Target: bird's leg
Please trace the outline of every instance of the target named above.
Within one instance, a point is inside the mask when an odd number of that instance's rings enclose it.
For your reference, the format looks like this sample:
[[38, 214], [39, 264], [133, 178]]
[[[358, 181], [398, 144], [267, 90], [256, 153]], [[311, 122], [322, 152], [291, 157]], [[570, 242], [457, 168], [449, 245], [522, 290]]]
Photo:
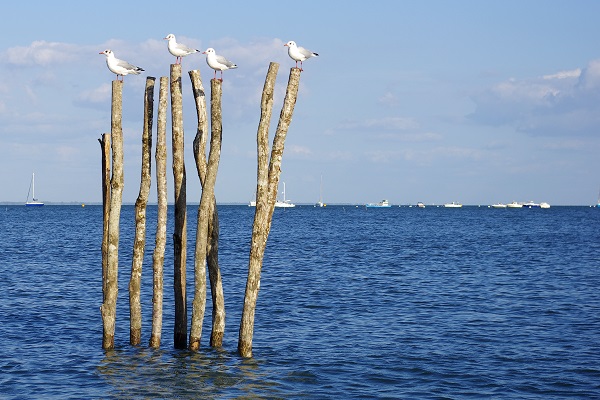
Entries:
[[220, 71], [221, 75], [219, 76], [221, 76], [220, 81], [222, 82], [223, 81], [222, 74], [223, 71]]

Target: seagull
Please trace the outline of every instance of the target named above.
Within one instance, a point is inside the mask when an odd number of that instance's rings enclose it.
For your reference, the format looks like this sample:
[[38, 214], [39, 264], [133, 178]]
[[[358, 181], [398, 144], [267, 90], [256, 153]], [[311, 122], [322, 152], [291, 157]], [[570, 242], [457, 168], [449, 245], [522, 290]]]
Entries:
[[171, 54], [176, 57], [176, 64], [181, 64], [182, 57], [201, 51], [200, 50], [194, 49], [186, 46], [180, 43], [177, 43], [175, 35], [169, 34], [163, 39], [168, 40], [168, 49]]
[[283, 46], [288, 46], [288, 54], [292, 59], [296, 61], [296, 69], [297, 67], [297, 62], [300, 61], [301, 65], [300, 69], [302, 72], [302, 62], [307, 59], [313, 57], [318, 57], [318, 54], [306, 49], [302, 47], [298, 47], [294, 41], [290, 41]]
[[222, 80], [222, 73], [224, 70], [233, 69], [237, 68], [238, 66], [224, 57], [216, 54], [214, 48], [209, 48], [201, 54], [207, 54], [206, 62], [211, 68], [215, 70], [214, 80], [216, 77], [216, 72], [218, 69], [221, 73], [221, 82]]
[[[141, 72], [145, 70], [123, 60], [117, 59], [111, 49], [108, 49], [98, 54], [102, 54], [106, 55], [106, 62], [109, 70], [117, 75], [117, 80], [119, 80], [119, 76], [124, 77], [125, 75], [132, 74], [138, 75]], [[120, 80], [123, 81], [123, 78]]]

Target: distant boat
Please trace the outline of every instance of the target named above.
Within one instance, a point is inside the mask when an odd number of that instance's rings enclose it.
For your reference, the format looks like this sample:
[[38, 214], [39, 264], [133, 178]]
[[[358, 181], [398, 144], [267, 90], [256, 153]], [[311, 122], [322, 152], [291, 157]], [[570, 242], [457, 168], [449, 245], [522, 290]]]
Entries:
[[512, 202], [507, 204], [507, 208], [522, 208], [523, 206], [522, 204], [515, 201]]
[[540, 204], [538, 203], [532, 202], [534, 201], [530, 201], [523, 204], [524, 209], [525, 208], [539, 208], [540, 206]]
[[[38, 200], [35, 196], [35, 180], [34, 173], [32, 173], [32, 178], [27, 198], [25, 205], [31, 207], [45, 206], [44, 205], [44, 203]], [[33, 194], [32, 195], [32, 199], [33, 200], [29, 201], [29, 193]]]
[[[283, 201], [277, 200], [276, 201], [274, 206], [277, 208], [288, 208], [295, 207], [295, 204], [291, 203], [291, 201], [286, 199], [285, 196], [285, 182], [282, 184], [284, 185], [283, 196]], [[256, 200], [251, 200], [248, 205], [250, 207], [256, 207]]]
[[418, 208], [425, 208], [425, 204], [422, 202], [418, 202], [417, 205]]
[[287, 199], [286, 198], [285, 182], [283, 182], [283, 193], [282, 191], [283, 197], [283, 201], [277, 200], [276, 199], [275, 206], [277, 208], [288, 208], [295, 207], [295, 204], [291, 203], [291, 201]]
[[507, 205], [502, 203], [496, 203], [491, 205], [492, 208], [507, 208]]
[[599, 207], [600, 209], [600, 192], [599, 190], [598, 200], [596, 206], [597, 207]]
[[365, 205], [368, 208], [386, 208], [391, 207], [391, 206], [388, 201], [388, 200], [385, 199], [380, 202], [376, 203], [369, 203]]
[[446, 208], [461, 208], [462, 206], [463, 205], [457, 202], [452, 202], [450, 203], [445, 203], [444, 206]]
[[546, 209], [550, 208], [550, 204], [545, 202], [543, 202], [539, 204], [540, 208]]
[[323, 203], [322, 194], [322, 177], [321, 175], [320, 191], [320, 195], [319, 202], [318, 202], [313, 206], [316, 207], [325, 207], [325, 204]]

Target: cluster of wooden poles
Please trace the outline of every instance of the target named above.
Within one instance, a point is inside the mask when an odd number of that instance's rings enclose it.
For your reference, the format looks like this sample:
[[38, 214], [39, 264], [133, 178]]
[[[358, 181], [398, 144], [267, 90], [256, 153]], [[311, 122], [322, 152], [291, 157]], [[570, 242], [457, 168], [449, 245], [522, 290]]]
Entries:
[[[163, 311], [163, 274], [167, 227], [167, 213], [166, 144], [168, 88], [171, 95], [172, 153], [174, 181], [174, 230], [173, 234], [174, 264], [174, 348], [199, 350], [207, 293], [206, 269], [208, 269], [212, 301], [212, 329], [209, 346], [222, 347], [225, 326], [225, 306], [218, 257], [219, 225], [214, 189], [220, 157], [222, 134], [222, 120], [221, 107], [222, 81], [211, 79], [210, 117], [211, 127], [208, 160], [206, 154], [209, 130], [205, 93], [199, 71], [189, 71], [195, 101], [198, 120], [197, 130], [193, 145], [195, 163], [202, 190], [197, 215], [197, 226], [194, 259], [194, 290], [191, 325], [188, 339], [186, 280], [186, 176], [184, 160], [184, 142], [181, 65], [172, 63], [169, 77], [161, 77], [160, 81], [155, 158], [156, 162], [158, 211], [153, 260], [153, 297], [152, 328], [149, 347], [160, 348]], [[285, 140], [296, 102], [301, 71], [297, 68], [291, 69], [285, 98], [270, 153], [268, 139], [278, 64], [270, 63], [264, 85], [261, 102], [261, 115], [257, 133], [257, 180], [256, 201], [244, 302], [239, 331], [238, 352], [243, 357], [252, 357], [252, 345], [255, 311], [258, 295], [263, 258], [270, 229], [279, 180]], [[103, 303], [100, 309], [103, 322], [103, 349], [114, 349], [118, 275], [119, 229], [123, 184], [122, 81], [114, 80], [112, 86], [111, 132], [101, 136], [103, 209], [102, 272]], [[142, 137], [142, 160], [140, 192], [135, 204], [135, 232], [129, 292], [130, 314], [130, 344], [140, 346], [142, 329], [142, 314], [140, 300], [142, 268], [145, 249], [146, 210], [151, 183], [151, 160], [155, 78], [147, 77], [144, 101], [144, 121]]]

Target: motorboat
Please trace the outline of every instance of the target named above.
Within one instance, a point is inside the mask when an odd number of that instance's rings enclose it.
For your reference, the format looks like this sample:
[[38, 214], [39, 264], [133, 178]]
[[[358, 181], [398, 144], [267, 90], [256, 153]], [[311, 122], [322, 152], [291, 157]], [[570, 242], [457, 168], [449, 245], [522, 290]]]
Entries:
[[539, 206], [540, 206], [540, 208], [546, 209], [550, 208], [550, 204], [545, 202], [541, 202]]
[[422, 202], [418, 202], [417, 205], [418, 208], [425, 208], [425, 204]]
[[366, 204], [366, 207], [369, 208], [386, 208], [391, 207], [388, 200], [385, 199], [377, 203], [370, 203]]
[[510, 208], [522, 208], [523, 206], [524, 205], [515, 201], [512, 202], [505, 205], [507, 206], [505, 207]]
[[462, 206], [463, 205], [457, 202], [452, 202], [450, 203], [445, 203], [444, 206], [446, 208], [461, 208]]
[[502, 203], [496, 203], [491, 205], [492, 208], [507, 208], [507, 205]]
[[538, 203], [532, 202], [534, 201], [530, 201], [523, 204], [524, 209], [525, 208], [539, 208], [540, 206], [540, 204]]

